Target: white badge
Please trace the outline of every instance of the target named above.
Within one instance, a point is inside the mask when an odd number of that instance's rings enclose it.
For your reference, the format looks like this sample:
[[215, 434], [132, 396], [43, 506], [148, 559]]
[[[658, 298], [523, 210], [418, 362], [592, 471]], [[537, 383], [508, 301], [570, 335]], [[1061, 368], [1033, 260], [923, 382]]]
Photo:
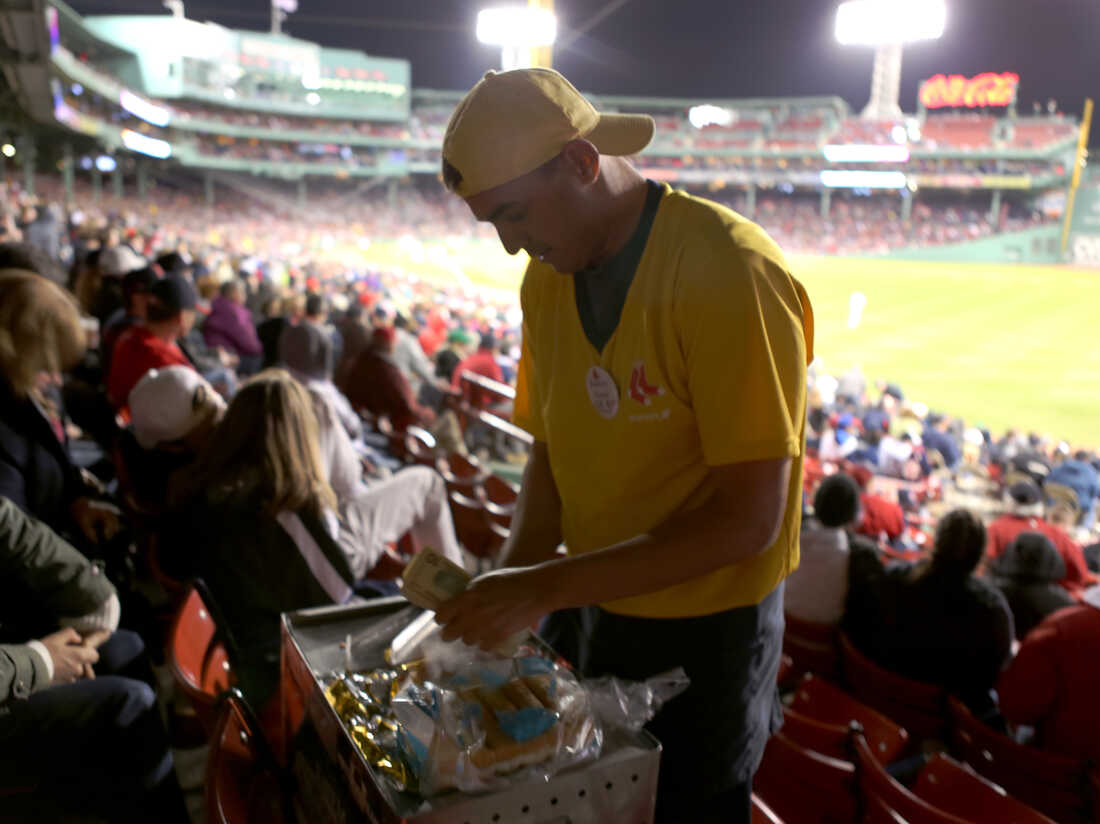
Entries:
[[605, 419], [612, 419], [617, 415], [619, 404], [619, 391], [612, 376], [601, 367], [593, 366], [586, 372], [586, 386], [591, 403], [598, 413]]

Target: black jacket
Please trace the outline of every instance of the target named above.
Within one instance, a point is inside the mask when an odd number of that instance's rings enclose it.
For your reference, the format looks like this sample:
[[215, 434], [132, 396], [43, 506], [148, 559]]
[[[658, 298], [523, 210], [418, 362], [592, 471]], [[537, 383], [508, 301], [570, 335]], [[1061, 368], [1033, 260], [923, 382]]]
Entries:
[[0, 496], [8, 498], [28, 514], [42, 521], [52, 529], [63, 534], [71, 531], [73, 527], [70, 511], [71, 503], [86, 492], [79, 469], [72, 462], [65, 443], [59, 440], [48, 419], [30, 398], [16, 398], [8, 381], [0, 376]]
[[1059, 583], [1066, 575], [1065, 563], [1049, 538], [1041, 533], [1023, 532], [1012, 541], [990, 567], [991, 578], [1005, 596], [1013, 612], [1017, 640], [1021, 640], [1049, 614], [1067, 606], [1073, 606], [1077, 603]]
[[[216, 505], [200, 502], [179, 513], [162, 533], [165, 541], [166, 565], [176, 574], [203, 577], [239, 647], [239, 658], [233, 661], [242, 689], [254, 705], [263, 705], [273, 693], [279, 679], [280, 613], [333, 603], [331, 598], [314, 576], [294, 541], [275, 518], [253, 505]], [[331, 564], [350, 586], [354, 579], [343, 552], [325, 530], [318, 516], [302, 511], [298, 516]]]

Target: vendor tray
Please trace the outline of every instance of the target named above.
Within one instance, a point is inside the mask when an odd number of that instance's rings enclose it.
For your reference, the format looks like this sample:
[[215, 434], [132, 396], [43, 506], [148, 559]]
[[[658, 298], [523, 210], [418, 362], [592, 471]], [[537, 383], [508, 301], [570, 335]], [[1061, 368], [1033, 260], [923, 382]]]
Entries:
[[[300, 820], [331, 822], [373, 822], [377, 824], [500, 824], [650, 824], [653, 819], [661, 745], [647, 732], [606, 734], [601, 758], [558, 773], [548, 781], [518, 781], [500, 792], [476, 795], [453, 792], [435, 797], [427, 804], [412, 794], [398, 792], [367, 763], [324, 695], [321, 679], [346, 667], [345, 641], [349, 634], [358, 637], [369, 630], [379, 641], [354, 644], [353, 670], [363, 671], [387, 666], [383, 652], [390, 641], [423, 611], [398, 596], [352, 606], [325, 607], [284, 614], [282, 627], [283, 717]], [[533, 642], [550, 652], [541, 640], [532, 635]]]

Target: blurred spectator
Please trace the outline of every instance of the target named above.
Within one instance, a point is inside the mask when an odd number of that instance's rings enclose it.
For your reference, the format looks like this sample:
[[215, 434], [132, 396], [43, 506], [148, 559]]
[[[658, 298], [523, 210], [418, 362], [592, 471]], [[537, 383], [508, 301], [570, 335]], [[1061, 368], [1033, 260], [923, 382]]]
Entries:
[[860, 507], [859, 490], [855, 480], [843, 473], [836, 473], [823, 479], [814, 496], [814, 518], [803, 524], [800, 540], [800, 559], [798, 568], [787, 578], [784, 595], [784, 611], [795, 618], [812, 623], [834, 625], [840, 622], [844, 612], [848, 589], [849, 536], [846, 530], [858, 520]]
[[150, 291], [146, 323], [129, 329], [119, 339], [116, 345], [107, 382], [108, 396], [116, 408], [125, 408], [129, 394], [143, 375], [151, 369], [174, 365], [194, 367], [176, 341], [190, 330], [195, 320], [196, 295], [192, 285], [177, 276], [167, 276], [154, 284]]
[[177, 472], [191, 464], [224, 414], [226, 405], [220, 394], [195, 370], [187, 366], [175, 365], [147, 371], [131, 392], [128, 399], [132, 426], [120, 435], [119, 449], [124, 459], [128, 485], [141, 506], [150, 512], [162, 512], [167, 504], [171, 478]]
[[88, 312], [100, 321], [101, 328], [105, 327], [112, 314], [117, 310], [124, 307], [124, 300], [122, 286], [122, 278], [130, 272], [143, 268], [147, 265], [147, 261], [127, 245], [116, 245], [101, 252], [98, 258], [98, 272], [100, 276], [89, 307]]
[[51, 282], [29, 272], [8, 270], [0, 272], [0, 494], [62, 535], [74, 535], [74, 527], [92, 545], [113, 537], [120, 527], [117, 510], [101, 502], [72, 461], [60, 412], [43, 391], [48, 384], [60, 382], [60, 374], [79, 360], [84, 351], [84, 334], [77, 309], [70, 295]]
[[1013, 613], [1017, 640], [1021, 639], [1051, 613], [1067, 606], [1073, 606], [1076, 602], [1059, 583], [1065, 576], [1065, 565], [1050, 539], [1038, 532], [1021, 532], [989, 567], [990, 578], [1006, 597]]
[[5, 242], [0, 244], [0, 270], [9, 269], [20, 269], [33, 272], [47, 278], [58, 285], [63, 287], [67, 285], [68, 278], [58, 263], [58, 257], [52, 257], [45, 251], [37, 246], [21, 242]]
[[1078, 507], [1081, 514], [1081, 525], [1086, 528], [1091, 528], [1095, 520], [1097, 498], [1100, 494], [1100, 475], [1091, 462], [1092, 456], [1086, 451], [1080, 450], [1071, 458], [1063, 461], [1052, 469], [1047, 478], [1047, 482], [1059, 483], [1073, 490], [1077, 494]]
[[930, 414], [925, 425], [921, 436], [923, 445], [926, 451], [937, 450], [943, 458], [946, 468], [954, 471], [958, 465], [961, 455], [960, 448], [949, 432], [950, 423], [947, 417], [939, 414]]
[[425, 428], [435, 437], [440, 448], [445, 451], [466, 454], [467, 449], [457, 417], [449, 410], [437, 417], [432, 409], [421, 406], [412, 395], [409, 385], [393, 360], [395, 334], [392, 326], [374, 329], [370, 347], [361, 354], [352, 369], [348, 379], [347, 396], [354, 409], [367, 411], [374, 415], [387, 417], [396, 431], [405, 431], [408, 426], [415, 425]]
[[435, 376], [451, 385], [459, 364], [471, 355], [471, 347], [475, 340], [469, 332], [460, 327], [448, 333], [445, 346], [437, 352], [435, 358], [436, 365]]
[[361, 433], [362, 424], [344, 394], [340, 392], [331, 380], [331, 342], [322, 329], [312, 322], [306, 322], [287, 328], [282, 339], [284, 357], [283, 364], [293, 376], [330, 409], [350, 438], [357, 438]]
[[363, 350], [370, 344], [370, 331], [364, 319], [364, 308], [361, 302], [356, 300], [351, 302], [346, 310], [336, 324], [337, 329], [341, 336], [343, 343], [342, 353], [333, 375], [333, 381], [338, 387], [343, 386], [350, 369]]
[[266, 369], [277, 365], [280, 360], [279, 347], [282, 334], [289, 326], [299, 323], [304, 315], [305, 295], [297, 294], [284, 300], [273, 298], [266, 303], [263, 310], [265, 318], [257, 327], [257, 333], [263, 348], [262, 368]]
[[147, 304], [153, 286], [158, 279], [154, 270], [149, 266], [127, 273], [122, 280], [122, 286], [124, 305], [118, 309], [108, 318], [100, 337], [100, 353], [102, 369], [105, 374], [109, 372], [111, 357], [120, 336], [131, 327], [145, 322], [147, 314]]
[[862, 466], [855, 466], [851, 471], [851, 475], [860, 488], [860, 505], [862, 516], [854, 531], [875, 541], [890, 542], [895, 541], [901, 537], [905, 528], [905, 517], [901, 506], [876, 494], [868, 493], [867, 488], [873, 476], [870, 470]]
[[463, 399], [476, 409], [483, 409], [493, 404], [493, 396], [479, 388], [463, 384], [462, 377], [466, 371], [500, 383], [503, 382], [503, 375], [495, 357], [496, 339], [491, 333], [484, 333], [481, 337], [477, 350], [458, 365], [452, 377], [451, 385], [453, 390], [463, 391]]
[[210, 313], [202, 324], [202, 333], [207, 346], [225, 349], [239, 358], [238, 370], [243, 376], [259, 370], [262, 359], [263, 349], [252, 321], [252, 314], [245, 306], [246, 292], [244, 283], [239, 280], [230, 280], [222, 284], [219, 296], [212, 301]]
[[1070, 757], [1100, 761], [1100, 716], [1095, 703], [1100, 692], [1100, 588], [1093, 588], [1086, 594], [1085, 603], [1054, 612], [1025, 637], [1014, 660], [997, 683], [1000, 708], [1004, 718], [1014, 724], [1033, 726], [1036, 731], [1034, 746]]
[[1050, 539], [1061, 557], [1065, 567], [1065, 575], [1059, 582], [1072, 594], [1078, 594], [1097, 579], [1088, 570], [1081, 547], [1065, 532], [1044, 519], [1041, 492], [1038, 486], [1031, 480], [1021, 480], [1010, 486], [1005, 497], [1005, 504], [1008, 511], [993, 521], [989, 527], [986, 557], [989, 562], [995, 561], [1021, 532], [1038, 532]]
[[901, 564], [860, 570], [863, 577], [852, 577], [852, 608], [845, 613], [844, 626], [862, 652], [885, 668], [912, 679], [944, 686], [981, 715], [992, 709], [991, 687], [1010, 656], [1014, 633], [1012, 613], [1004, 597], [995, 587], [972, 575], [980, 560], [987, 538], [981, 520], [964, 509], [949, 511], [937, 524], [931, 559], [911, 565]]
[[433, 383], [435, 379], [432, 363], [425, 354], [418, 339], [411, 331], [408, 319], [399, 312], [394, 319], [395, 341], [393, 355], [394, 362], [408, 381], [414, 397], [419, 397], [421, 385], [425, 383]]

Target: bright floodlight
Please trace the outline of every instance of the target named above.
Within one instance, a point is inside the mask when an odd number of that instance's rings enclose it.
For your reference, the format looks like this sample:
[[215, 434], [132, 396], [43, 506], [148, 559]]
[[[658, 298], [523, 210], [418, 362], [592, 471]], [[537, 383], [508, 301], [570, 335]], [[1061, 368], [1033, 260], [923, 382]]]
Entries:
[[556, 39], [557, 27], [557, 18], [552, 12], [546, 9], [516, 6], [485, 9], [478, 13], [476, 35], [480, 42], [505, 48], [533, 48], [553, 45]]
[[849, 0], [840, 5], [837, 11], [835, 32], [839, 43], [846, 45], [878, 45], [909, 42], [940, 38], [944, 32], [946, 20], [946, 7], [943, 0]]

